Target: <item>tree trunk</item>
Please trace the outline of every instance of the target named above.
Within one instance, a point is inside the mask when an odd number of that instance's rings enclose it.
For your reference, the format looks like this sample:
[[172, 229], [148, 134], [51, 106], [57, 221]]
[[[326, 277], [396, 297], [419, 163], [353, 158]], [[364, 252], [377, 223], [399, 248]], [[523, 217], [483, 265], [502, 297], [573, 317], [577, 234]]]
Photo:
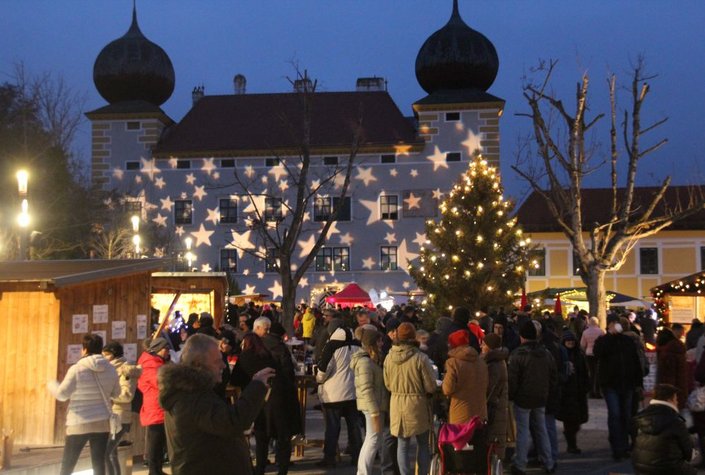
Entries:
[[587, 294], [589, 305], [589, 312], [590, 316], [596, 316], [599, 320], [601, 328], [606, 328], [607, 305], [605, 284], [604, 283], [606, 271], [598, 266], [590, 266], [587, 271], [587, 274], [585, 282], [587, 286]]
[[282, 312], [281, 317], [281, 322], [287, 332], [288, 335], [292, 336], [294, 335], [293, 320], [296, 308], [296, 284], [291, 279], [280, 276], [282, 281], [282, 297], [281, 308]]

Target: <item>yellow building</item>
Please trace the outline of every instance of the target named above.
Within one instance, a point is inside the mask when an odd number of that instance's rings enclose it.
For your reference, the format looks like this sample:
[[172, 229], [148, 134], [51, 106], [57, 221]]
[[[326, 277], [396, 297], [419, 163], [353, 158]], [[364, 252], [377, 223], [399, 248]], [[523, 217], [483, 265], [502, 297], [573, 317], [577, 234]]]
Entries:
[[[618, 269], [608, 272], [605, 279], [606, 290], [618, 292], [646, 301], [651, 301], [650, 289], [661, 284], [705, 269], [705, 211], [684, 219], [656, 234], [639, 240]], [[530, 270], [526, 286], [527, 293], [550, 287], [584, 287], [570, 242], [560, 229], [540, 196], [533, 192], [517, 211], [518, 220], [527, 235], [537, 247], [533, 256], [538, 265]], [[612, 192], [607, 189], [585, 189], [583, 193], [583, 204], [584, 223], [606, 222]], [[687, 187], [671, 187], [666, 198], [668, 203], [675, 204], [674, 197], [687, 195]], [[647, 197], [655, 188], [638, 188], [637, 197]], [[586, 240], [589, 248], [589, 237], [586, 232]]]

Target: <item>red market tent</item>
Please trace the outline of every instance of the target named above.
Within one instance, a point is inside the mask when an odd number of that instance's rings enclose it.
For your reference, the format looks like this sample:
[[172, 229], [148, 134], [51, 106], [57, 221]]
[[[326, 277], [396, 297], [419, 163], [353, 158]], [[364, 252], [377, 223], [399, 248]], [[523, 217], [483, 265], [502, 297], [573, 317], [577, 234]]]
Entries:
[[372, 302], [368, 293], [355, 283], [349, 284], [339, 292], [331, 296], [326, 298], [326, 302], [330, 304], [340, 305], [344, 307], [362, 306], [371, 307], [373, 306]]

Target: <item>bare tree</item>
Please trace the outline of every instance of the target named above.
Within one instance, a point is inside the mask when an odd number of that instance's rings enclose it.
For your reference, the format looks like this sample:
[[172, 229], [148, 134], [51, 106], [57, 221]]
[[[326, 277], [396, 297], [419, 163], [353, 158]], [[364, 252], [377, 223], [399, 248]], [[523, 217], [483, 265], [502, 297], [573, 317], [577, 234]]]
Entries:
[[[312, 165], [312, 118], [315, 113], [316, 82], [309, 78], [305, 70], [302, 74], [297, 68], [295, 79], [288, 78], [297, 91], [298, 105], [301, 110], [301, 123], [291, 123], [291, 117], [279, 117], [297, 148], [291, 155], [273, 154], [279, 162], [278, 166], [291, 192], [288, 196], [292, 200], [284, 199], [282, 188], [270, 180], [263, 188], [261, 178], [246, 169], [242, 171], [235, 168], [235, 180], [238, 187], [244, 191], [241, 200], [247, 202], [245, 226], [255, 234], [256, 245], [246, 245], [233, 241], [231, 245], [243, 252], [261, 259], [278, 274], [282, 288], [282, 322], [288, 332], [292, 332], [296, 301], [296, 288], [326, 241], [328, 232], [343, 208], [350, 186], [351, 176], [363, 138], [362, 127], [362, 115], [364, 111], [360, 110], [356, 122], [350, 124], [350, 152], [334, 165], [322, 167]], [[314, 223], [310, 216], [311, 205], [317, 200], [324, 200], [329, 206], [329, 213]], [[309, 253], [300, 260], [296, 258], [297, 245], [306, 233], [316, 239]]]
[[[588, 96], [589, 76], [585, 74], [577, 85], [575, 109], [571, 114], [560, 99], [548, 91], [557, 62], [551, 61], [538, 67], [543, 75], [541, 83], [527, 83], [522, 90], [530, 109], [530, 113], [518, 114], [532, 119], [533, 135], [531, 141], [536, 148], [535, 155], [532, 150], [518, 157], [513, 169], [530, 184], [531, 188], [543, 198], [553, 218], [570, 242], [580, 265], [582, 281], [586, 284], [591, 315], [596, 315], [604, 326], [606, 319], [606, 292], [604, 280], [607, 272], [619, 269], [624, 263], [629, 253], [640, 239], [656, 234], [674, 223], [703, 209], [705, 201], [696, 188], [672, 203], [665, 199], [671, 180], [668, 176], [653, 191], [645, 202], [637, 196], [637, 168], [642, 159], [667, 143], [665, 138], [648, 145], [641, 144], [647, 134], [662, 125], [667, 119], [661, 119], [649, 125], [642, 125], [642, 108], [650, 91], [648, 81], [654, 77], [646, 74], [644, 60], [640, 56], [633, 67], [630, 89], [631, 108], [618, 113], [616, 76], [611, 75], [608, 80], [610, 111], [610, 189], [604, 192], [611, 194], [609, 216], [604, 222], [586, 222], [582, 201], [583, 179], [602, 165], [596, 162], [596, 150], [585, 137], [606, 114], [602, 113], [588, 119]], [[623, 187], [619, 185], [618, 171], [626, 170]]]

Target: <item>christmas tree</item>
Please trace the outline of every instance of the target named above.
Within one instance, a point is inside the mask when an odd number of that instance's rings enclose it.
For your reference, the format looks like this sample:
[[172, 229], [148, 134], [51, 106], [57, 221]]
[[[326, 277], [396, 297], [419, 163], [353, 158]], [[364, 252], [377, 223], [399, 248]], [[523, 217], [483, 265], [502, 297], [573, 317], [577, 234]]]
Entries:
[[457, 306], [464, 306], [475, 311], [508, 304], [522, 287], [527, 269], [530, 239], [525, 237], [512, 214], [514, 204], [504, 199], [499, 173], [477, 154], [471, 162], [467, 171], [458, 181], [440, 206], [442, 215], [439, 221], [430, 220], [426, 222], [427, 245], [421, 248], [419, 266], [411, 266], [410, 271], [418, 286], [427, 293], [427, 303], [438, 310], [448, 310]]

